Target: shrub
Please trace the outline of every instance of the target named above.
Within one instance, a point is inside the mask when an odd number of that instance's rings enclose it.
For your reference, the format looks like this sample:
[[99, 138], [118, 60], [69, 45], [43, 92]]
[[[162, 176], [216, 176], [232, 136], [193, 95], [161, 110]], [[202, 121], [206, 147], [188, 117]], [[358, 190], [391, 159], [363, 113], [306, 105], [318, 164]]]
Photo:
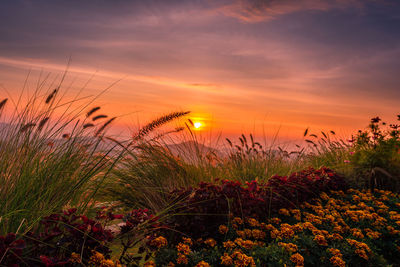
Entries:
[[354, 171], [355, 182], [359, 185], [372, 189], [376, 188], [393, 190], [397, 191], [400, 190], [400, 125], [394, 124], [388, 125], [378, 117], [371, 118], [371, 122], [366, 131], [359, 131], [351, 141], [353, 142], [352, 155], [349, 159]]
[[22, 254], [23, 250], [26, 246], [25, 241], [21, 239], [17, 239], [17, 238], [16, 234], [12, 233], [8, 233], [8, 234], [4, 236], [0, 236], [0, 263], [1, 265], [10, 266], [18, 266], [18, 264], [22, 262], [21, 259]]
[[218, 225], [227, 223], [230, 214], [240, 217], [252, 217], [263, 220], [269, 217], [271, 213], [282, 207], [295, 207], [301, 203], [316, 196], [321, 192], [325, 192], [332, 190], [344, 189], [346, 185], [343, 178], [329, 169], [323, 168], [316, 170], [311, 168], [302, 172], [294, 173], [288, 177], [274, 176], [267, 183], [249, 182], [244, 186], [239, 182], [224, 180], [219, 183], [203, 182], [196, 188], [188, 188], [176, 190], [171, 193], [171, 201], [174, 201], [176, 206], [173, 212], [176, 214], [166, 221], [168, 226], [175, 230], [189, 235], [194, 238], [206, 236], [212, 236], [217, 230]]
[[70, 209], [61, 214], [53, 214], [44, 218], [41, 222], [41, 226], [34, 230], [26, 234], [25, 239], [27, 243], [27, 247], [25, 257], [31, 258], [33, 262], [39, 259], [43, 262], [49, 261], [55, 264], [68, 263], [72, 253], [78, 254], [81, 262], [88, 263], [92, 255], [92, 251], [96, 251], [109, 258], [111, 251], [109, 247], [110, 242], [115, 238], [111, 231], [105, 228], [106, 224], [113, 220], [122, 218], [122, 215], [115, 215], [110, 212], [106, 212], [103, 210], [98, 211], [95, 219], [90, 219], [84, 215], [76, 215], [76, 209]]
[[[120, 263], [138, 265], [155, 253], [152, 245], [157, 238], [154, 234], [154, 230], [160, 227], [157, 217], [151, 214], [146, 210], [133, 210], [125, 215], [113, 214], [110, 209], [103, 207], [98, 211], [93, 219], [83, 215], [78, 215], [75, 208], [66, 210], [62, 213], [55, 213], [42, 219], [40, 226], [36, 227], [26, 234], [18, 238], [14, 233], [10, 233], [5, 236], [0, 236], [0, 265], [15, 266], [70, 266], [77, 263], [92, 266], [121, 266]], [[118, 250], [120, 254], [119, 259], [115, 262], [111, 260], [112, 251], [110, 247], [116, 245], [118, 240], [121, 246]]]

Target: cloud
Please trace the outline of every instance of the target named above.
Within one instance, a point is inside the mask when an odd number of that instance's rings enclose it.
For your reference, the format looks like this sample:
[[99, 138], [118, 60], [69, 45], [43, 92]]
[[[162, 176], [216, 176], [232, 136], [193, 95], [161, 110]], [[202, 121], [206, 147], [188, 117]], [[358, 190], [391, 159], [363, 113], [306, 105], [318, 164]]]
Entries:
[[364, 4], [367, 0], [363, 2], [359, 0], [300, 0], [296, 1], [290, 0], [238, 0], [233, 3], [227, 4], [219, 8], [219, 11], [223, 14], [227, 16], [233, 17], [245, 22], [252, 23], [271, 20], [275, 19], [280, 16], [300, 11], [307, 11], [311, 10], [322, 11], [326, 11], [335, 8], [347, 8], [351, 7], [356, 8], [362, 8]]

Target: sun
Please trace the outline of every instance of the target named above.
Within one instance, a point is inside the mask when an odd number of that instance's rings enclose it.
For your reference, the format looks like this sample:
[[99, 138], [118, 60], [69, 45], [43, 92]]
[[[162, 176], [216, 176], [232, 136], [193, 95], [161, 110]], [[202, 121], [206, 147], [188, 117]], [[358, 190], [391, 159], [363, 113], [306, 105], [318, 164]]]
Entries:
[[202, 125], [202, 123], [200, 122], [194, 122], [194, 124], [193, 124], [195, 129], [199, 129]]

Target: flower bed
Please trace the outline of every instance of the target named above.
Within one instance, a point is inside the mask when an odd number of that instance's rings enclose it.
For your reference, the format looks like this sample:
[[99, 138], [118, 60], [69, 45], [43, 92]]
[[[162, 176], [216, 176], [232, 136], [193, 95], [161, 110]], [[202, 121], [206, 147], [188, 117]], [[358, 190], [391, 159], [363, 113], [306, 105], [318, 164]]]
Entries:
[[[242, 185], [237, 182], [224, 180], [219, 183], [201, 183], [199, 187], [175, 190], [170, 196], [175, 202], [175, 209], [168, 210], [169, 214], [161, 219], [146, 209], [134, 210], [125, 215], [116, 215], [106, 208], [101, 208], [93, 219], [76, 214], [76, 208], [44, 218], [39, 226], [23, 236], [18, 236], [12, 233], [0, 237], [0, 264], [7, 266], [129, 266], [213, 266], [341, 266], [361, 264], [369, 266], [398, 266], [400, 249], [400, 195], [387, 191], [359, 191], [347, 188], [342, 177], [327, 168], [305, 170], [286, 177], [274, 176], [267, 183], [261, 184], [255, 181]], [[110, 229], [119, 230], [114, 233]]]
[[176, 208], [173, 212], [179, 215], [171, 217], [167, 223], [169, 227], [177, 231], [189, 234], [195, 238], [215, 235], [219, 225], [228, 222], [228, 213], [240, 217], [251, 217], [261, 220], [265, 220], [270, 217], [271, 213], [276, 212], [280, 207], [293, 208], [305, 201], [316, 197], [322, 192], [327, 192], [330, 190], [343, 190], [347, 188], [344, 179], [338, 174], [327, 168], [322, 168], [317, 170], [310, 168], [301, 172], [294, 173], [288, 177], [284, 176], [274, 176], [269, 179], [267, 183], [259, 183], [255, 181], [248, 183], [244, 186], [239, 182], [224, 180], [219, 183], [200, 183], [199, 188], [187, 188], [174, 191], [171, 195], [171, 201], [176, 201]]
[[184, 236], [178, 244], [168, 243], [166, 239], [159, 237], [152, 245], [159, 249], [154, 261], [149, 261], [146, 266], [305, 266], [336, 266], [357, 265], [378, 266], [395, 265], [400, 263], [400, 209], [399, 196], [389, 191], [359, 191], [350, 189], [345, 193], [341, 191], [332, 191], [329, 195], [321, 192], [320, 197], [300, 205], [299, 209], [289, 208], [282, 208], [269, 219], [262, 221], [251, 218], [232, 217], [227, 224], [220, 225], [218, 229], [219, 233], [204, 238], [194, 239]]

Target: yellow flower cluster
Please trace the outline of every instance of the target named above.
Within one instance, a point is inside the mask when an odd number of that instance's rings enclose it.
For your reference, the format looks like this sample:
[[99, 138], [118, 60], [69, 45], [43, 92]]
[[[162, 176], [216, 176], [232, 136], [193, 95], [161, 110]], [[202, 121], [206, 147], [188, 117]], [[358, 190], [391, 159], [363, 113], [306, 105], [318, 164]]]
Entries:
[[219, 228], [219, 233], [224, 234], [226, 234], [228, 231], [228, 227], [224, 225], [220, 225]]
[[222, 255], [220, 259], [221, 259], [221, 263], [222, 265], [229, 266], [233, 264], [233, 260], [231, 256], [227, 253], [224, 253], [223, 257]]
[[180, 264], [188, 264], [188, 260], [187, 255], [189, 255], [191, 252], [190, 245], [184, 242], [188, 242], [187, 239], [183, 239], [184, 243], [180, 243], [176, 246], [178, 253], [177, 263]]
[[345, 262], [342, 258], [343, 256], [340, 251], [340, 250], [334, 248], [330, 248], [326, 250], [333, 256], [330, 259], [330, 263], [334, 266], [340, 267], [344, 267], [345, 266]]
[[366, 260], [368, 260], [368, 254], [371, 254], [371, 250], [368, 246], [368, 245], [362, 242], [359, 242], [353, 239], [346, 239], [348, 243], [352, 246], [356, 248], [355, 251], [356, 254], [362, 258], [363, 258]]
[[203, 261], [200, 261], [199, 263], [194, 266], [197, 267], [210, 267], [210, 266], [207, 262]]
[[296, 267], [304, 266], [304, 259], [302, 255], [298, 253], [293, 254], [290, 258], [290, 260], [294, 263]]
[[193, 245], [193, 240], [192, 242], [191, 238], [182, 237], [182, 239], [183, 243], [188, 245], [189, 247]]
[[70, 257], [70, 262], [73, 263], [81, 263], [81, 256], [78, 254], [77, 253], [73, 252]]
[[[355, 255], [367, 261], [376, 259], [369, 246], [382, 237], [391, 236], [400, 240], [400, 213], [397, 211], [400, 207], [399, 203], [391, 203], [389, 198], [398, 196], [388, 191], [377, 190], [375, 194], [369, 191], [360, 191], [352, 189], [345, 193], [341, 191], [331, 191], [330, 194], [322, 193], [320, 197], [300, 205], [298, 209], [287, 209], [283, 208], [278, 211], [281, 218], [274, 217], [262, 222], [252, 218], [231, 217], [231, 230], [225, 225], [219, 225], [218, 232], [222, 236], [200, 240], [202, 244], [206, 245], [202, 252], [209, 250], [220, 252], [219, 264], [226, 266], [255, 266], [258, 248], [278, 245], [286, 255], [281, 257], [284, 265], [304, 266], [304, 258], [300, 253], [313, 249], [318, 249], [326, 251], [326, 255], [321, 258], [325, 264], [339, 267], [343, 267], [352, 262], [346, 263], [343, 259], [353, 259]], [[190, 238], [183, 238], [182, 242], [177, 245], [178, 256], [176, 260], [176, 264], [188, 264], [193, 242]], [[304, 242], [303, 237], [308, 237], [318, 246], [307, 247], [310, 242]], [[160, 246], [167, 245], [166, 241], [159, 237], [155, 242]], [[200, 261], [196, 266], [210, 266], [208, 262]], [[398, 248], [400, 253], [400, 244], [396, 241], [393, 245]]]
[[89, 260], [89, 264], [90, 266], [103, 267], [121, 267], [121, 264], [117, 261], [115, 262], [110, 259], [106, 259], [102, 253], [96, 251], [92, 251], [92, 255]]
[[214, 247], [217, 243], [213, 238], [208, 238], [208, 239], [203, 242], [211, 247]]
[[181, 254], [188, 255], [191, 251], [190, 246], [187, 244], [183, 243], [179, 243], [176, 247], [178, 252], [183, 253]]
[[160, 236], [152, 240], [150, 244], [155, 247], [160, 248], [164, 247], [168, 245], [168, 242], [166, 238], [162, 236]]
[[233, 260], [234, 258], [234, 263], [235, 267], [243, 267], [247, 266], [254, 267], [256, 266], [253, 258], [243, 253], [239, 250], [235, 251], [231, 256]]

